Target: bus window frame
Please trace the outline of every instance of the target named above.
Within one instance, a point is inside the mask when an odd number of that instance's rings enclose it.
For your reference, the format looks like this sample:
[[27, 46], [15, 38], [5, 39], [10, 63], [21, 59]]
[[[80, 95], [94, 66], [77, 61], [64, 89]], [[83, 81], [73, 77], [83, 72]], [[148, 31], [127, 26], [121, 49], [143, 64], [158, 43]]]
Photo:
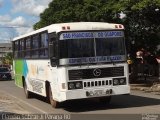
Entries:
[[[78, 32], [91, 32], [106, 31], [122, 31], [124, 35], [123, 37], [124, 51], [124, 55], [126, 60], [124, 61], [119, 61], [115, 63], [120, 63], [128, 61], [127, 60], [127, 54], [126, 47], [127, 49], [126, 43], [125, 34], [125, 30], [123, 29], [119, 29], [121, 30], [117, 29], [119, 30], [115, 29], [110, 30], [104, 29], [102, 30], [88, 30], [82, 31], [84, 30], [80, 31], [82, 30], [78, 31], [62, 31], [58, 33], [58, 37], [60, 40], [60, 35], [63, 33]], [[58, 64], [58, 66], [76, 66], [81, 64], [70, 64], [62, 65]], [[109, 64], [114, 62], [112, 61], [110, 62], [103, 62], [103, 65], [104, 64]], [[93, 64], [94, 65], [99, 63], [90, 63], [88, 64]], [[60, 50], [58, 51], [59, 53], [58, 54], [60, 55]], [[60, 58], [59, 56], [59, 60], [60, 62]], [[84, 65], [86, 64], [82, 64], [80, 65]], [[102, 64], [102, 61], [101, 63], [100, 64]], [[58, 41], [60, 41], [59, 39]]]
[[[38, 52], [39, 50], [39, 55], [38, 59], [49, 59], [49, 33], [46, 31], [41, 32], [39, 34], [39, 39], [40, 37], [39, 41], [39, 45]], [[42, 36], [40, 35], [45, 34], [46, 34], [48, 38], [47, 46], [42, 46], [41, 39], [42, 41]], [[47, 50], [47, 56], [41, 56], [40, 52], [41, 50], [45, 50], [43, 51]]]
[[59, 65], [59, 46], [58, 48], [59, 44], [58, 41], [59, 41], [58, 37], [60, 36], [55, 32], [53, 32], [49, 34], [49, 55], [51, 66], [54, 67]]
[[[47, 31], [43, 31], [39, 33], [37, 33], [29, 36], [23, 37], [25, 38], [18, 39], [12, 42], [13, 47], [14, 59], [49, 59], [49, 35]], [[48, 39], [46, 44], [48, 45], [45, 47], [41, 47], [41, 42], [40, 44], [41, 40], [41, 34], [45, 34], [44, 33], [47, 35], [47, 39]], [[35, 36], [38, 35], [38, 42], [37, 40], [38, 44], [38, 48], [33, 48], [33, 41], [32, 43], [33, 36]], [[20, 50], [20, 42], [24, 41], [22, 42], [24, 42], [24, 49], [22, 50]], [[31, 53], [33, 51], [38, 51], [38, 54], [36, 56], [32, 56]], [[40, 51], [44, 50], [42, 51], [44, 51], [46, 55], [44, 56], [40, 56]], [[26, 40], [29, 39], [29, 42], [30, 48], [27, 49], [27, 47]], [[29, 56], [26, 56], [26, 53], [29, 52]], [[16, 41], [18, 44], [17, 48], [15, 42], [16, 44]], [[23, 56], [20, 56], [20, 54], [23, 54]]]

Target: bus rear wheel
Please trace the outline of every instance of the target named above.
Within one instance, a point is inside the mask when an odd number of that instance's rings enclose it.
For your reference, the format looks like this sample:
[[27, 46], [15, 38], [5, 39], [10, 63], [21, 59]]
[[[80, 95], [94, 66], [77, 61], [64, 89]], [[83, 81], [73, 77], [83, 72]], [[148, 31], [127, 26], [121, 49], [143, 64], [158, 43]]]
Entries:
[[49, 94], [48, 98], [49, 96], [49, 101], [52, 107], [54, 108], [58, 108], [60, 103], [55, 100], [53, 100], [53, 96], [50, 85], [49, 87]]
[[27, 85], [25, 81], [24, 83], [24, 90], [26, 98], [31, 98], [31, 96], [32, 96], [30, 91], [27, 90]]

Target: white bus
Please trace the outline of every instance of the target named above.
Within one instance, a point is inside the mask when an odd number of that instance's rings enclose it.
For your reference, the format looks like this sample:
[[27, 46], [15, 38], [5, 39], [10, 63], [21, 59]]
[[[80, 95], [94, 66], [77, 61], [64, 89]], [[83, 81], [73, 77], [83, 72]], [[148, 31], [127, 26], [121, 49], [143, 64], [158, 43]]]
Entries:
[[130, 94], [130, 90], [128, 72], [128, 64], [127, 64], [124, 34], [124, 26], [120, 24], [114, 24], [98, 22], [76, 22], [74, 23], [69, 23], [53, 24], [30, 33], [21, 36], [14, 39], [12, 43], [13, 43], [14, 64], [15, 84], [18, 86], [24, 88], [25, 93], [27, 98], [31, 97], [31, 94], [38, 94], [47, 97], [53, 107], [57, 107], [62, 102], [68, 100], [91, 98], [98, 98], [102, 102], [109, 103], [111, 99], [111, 96], [115, 95]]

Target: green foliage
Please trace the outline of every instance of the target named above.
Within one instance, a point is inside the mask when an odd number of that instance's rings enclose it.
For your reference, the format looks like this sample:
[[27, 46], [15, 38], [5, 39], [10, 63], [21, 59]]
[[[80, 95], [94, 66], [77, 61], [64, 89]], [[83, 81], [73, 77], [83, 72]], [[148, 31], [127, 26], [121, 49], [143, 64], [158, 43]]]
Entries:
[[107, 2], [106, 0], [95, 0], [97, 1], [91, 0], [55, 0], [49, 4], [49, 8], [47, 8], [44, 12], [40, 14], [40, 18], [41, 18], [39, 22], [34, 25], [34, 29], [38, 29], [54, 23], [72, 22], [87, 21], [104, 21], [104, 19], [106, 16], [104, 11], [103, 10], [104, 7]]
[[[158, 44], [160, 44], [160, 40], [157, 34], [160, 30], [160, 0], [54, 0], [49, 4], [49, 8], [47, 8], [44, 12], [40, 14], [40, 21], [38, 22], [34, 25], [34, 29], [38, 29], [45, 26], [56, 23], [71, 22], [88, 21], [92, 22], [93, 21], [98, 21], [114, 23], [120, 23], [124, 25], [126, 29], [125, 28], [126, 37], [127, 41], [132, 42], [130, 41], [135, 41], [135, 47], [140, 47], [138, 46], [144, 47], [151, 51], [155, 51]], [[123, 19], [120, 19], [119, 14], [122, 10], [125, 13], [127, 17]]]
[[123, 23], [126, 25], [127, 33], [128, 34], [127, 38], [130, 39], [134, 40], [136, 44], [135, 44], [136, 46], [134, 47], [143, 47], [147, 49], [152, 52], [155, 52], [157, 48], [156, 47], [159, 43], [160, 45], [160, 39], [158, 36], [158, 34], [160, 30], [160, 7], [158, 3], [151, 2], [150, 0], [144, 0], [140, 2], [134, 5], [133, 4], [132, 10], [127, 15], [127, 20]]
[[13, 57], [12, 53], [8, 53], [3, 57], [2, 62], [2, 64], [7, 64], [12, 65], [13, 61]]

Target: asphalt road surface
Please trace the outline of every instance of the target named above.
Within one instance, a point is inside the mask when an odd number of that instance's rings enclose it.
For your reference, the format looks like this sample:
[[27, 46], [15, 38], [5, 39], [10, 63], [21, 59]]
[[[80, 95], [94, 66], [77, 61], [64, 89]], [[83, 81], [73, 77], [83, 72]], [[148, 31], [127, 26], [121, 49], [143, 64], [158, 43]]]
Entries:
[[[88, 119], [97, 120], [105, 120], [109, 119], [116, 120], [122, 120], [120, 119], [127, 120], [132, 118], [135, 120], [142, 120], [142, 117], [149, 115], [149, 117], [158, 117], [154, 114], [159, 114], [160, 114], [160, 99], [160, 95], [156, 95], [152, 93], [145, 93], [142, 91], [131, 91], [131, 95], [129, 95], [113, 96], [112, 100], [110, 104], [106, 106], [104, 104], [100, 104], [97, 100], [77, 100], [64, 102], [60, 108], [56, 109], [52, 108], [50, 104], [45, 101], [45, 98], [41, 97], [42, 96], [35, 95], [34, 98], [28, 99], [26, 99], [24, 93], [23, 89], [16, 86], [15, 87], [14, 81], [0, 81], [0, 91], [2, 91], [16, 99], [23, 108], [30, 113], [35, 114], [59, 114], [72, 115], [70, 116], [73, 120], [74, 119], [90, 120]], [[160, 120], [160, 115], [159, 115], [157, 120]], [[47, 116], [48, 118], [52, 116]], [[151, 115], [153, 114], [156, 116]]]

